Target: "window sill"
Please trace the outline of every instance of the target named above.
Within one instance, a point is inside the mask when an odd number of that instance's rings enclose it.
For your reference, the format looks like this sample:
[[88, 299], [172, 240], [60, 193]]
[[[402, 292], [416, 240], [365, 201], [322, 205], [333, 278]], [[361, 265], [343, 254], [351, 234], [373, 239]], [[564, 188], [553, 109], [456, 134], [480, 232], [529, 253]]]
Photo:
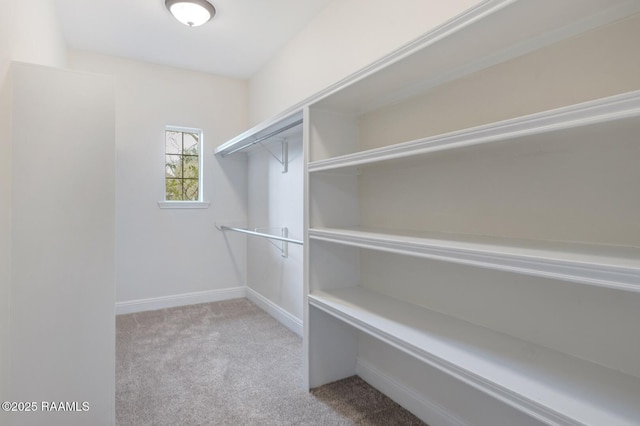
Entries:
[[161, 201], [157, 203], [160, 209], [205, 209], [209, 208], [210, 204], [209, 202], [202, 202], [180, 201]]

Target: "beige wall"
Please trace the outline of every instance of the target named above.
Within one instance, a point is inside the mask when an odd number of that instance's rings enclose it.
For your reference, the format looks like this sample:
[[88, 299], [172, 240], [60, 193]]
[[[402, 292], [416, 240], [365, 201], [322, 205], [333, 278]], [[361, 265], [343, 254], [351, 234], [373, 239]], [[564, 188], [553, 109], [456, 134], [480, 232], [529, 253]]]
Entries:
[[58, 20], [53, 0], [35, 0], [31, 1], [9, 2], [10, 20], [9, 24], [12, 56], [12, 60], [48, 66], [62, 67], [66, 66], [66, 46]]
[[252, 124], [262, 121], [276, 114], [364, 67], [477, 4], [479, 0], [453, 0], [445, 2], [434, 0], [399, 0], [392, 4], [378, 0], [334, 0], [277, 54], [267, 65], [250, 79], [249, 117]]
[[113, 425], [115, 398], [114, 243], [115, 107], [113, 81], [109, 77], [23, 63], [14, 63], [11, 68], [11, 110], [13, 150], [12, 155], [12, 267], [9, 392], [9, 401], [87, 401], [91, 409], [82, 413], [52, 413], [39, 410], [35, 413], [11, 413], [8, 425]]
[[[70, 68], [114, 76], [116, 84], [116, 302], [128, 302], [240, 287], [246, 285], [246, 243], [244, 238], [225, 238], [225, 234], [216, 230], [213, 223], [246, 224], [246, 162], [235, 159], [221, 160], [213, 155], [214, 148], [239, 133], [246, 127], [247, 84], [245, 80], [223, 77], [73, 50], [69, 55]], [[204, 163], [203, 199], [211, 203], [209, 209], [160, 209], [157, 203], [164, 200], [164, 132], [167, 125], [200, 128], [204, 131], [203, 159]]]
[[12, 182], [11, 157], [9, 66], [12, 59], [46, 65], [60, 66], [65, 64], [65, 47], [57, 21], [52, 0], [38, 0], [27, 2], [13, 2], [6, 0], [0, 0], [0, 75], [0, 153], [0, 227], [0, 400], [7, 400], [8, 391], [9, 355], [8, 357], [10, 320], [11, 294], [11, 189]]
[[[10, 106], [8, 80], [8, 70], [11, 56], [10, 51], [8, 23], [10, 17], [5, 13], [0, 13], [0, 153], [0, 213], [0, 401], [6, 401], [8, 393], [8, 345], [10, 294], [11, 256], [11, 166], [10, 119]], [[4, 11], [9, 2], [5, 0], [0, 0], [0, 6]]]

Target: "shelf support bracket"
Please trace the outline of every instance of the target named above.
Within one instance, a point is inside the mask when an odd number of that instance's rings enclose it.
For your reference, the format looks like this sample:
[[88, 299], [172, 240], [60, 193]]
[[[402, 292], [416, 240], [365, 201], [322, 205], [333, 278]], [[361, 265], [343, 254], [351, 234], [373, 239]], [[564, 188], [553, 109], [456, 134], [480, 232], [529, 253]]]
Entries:
[[280, 158], [275, 154], [265, 145], [261, 142], [258, 144], [265, 149], [272, 157], [282, 165], [282, 173], [285, 174], [288, 172], [288, 156], [289, 152], [288, 145], [288, 141], [286, 138], [280, 140], [281, 144], [281, 153]]

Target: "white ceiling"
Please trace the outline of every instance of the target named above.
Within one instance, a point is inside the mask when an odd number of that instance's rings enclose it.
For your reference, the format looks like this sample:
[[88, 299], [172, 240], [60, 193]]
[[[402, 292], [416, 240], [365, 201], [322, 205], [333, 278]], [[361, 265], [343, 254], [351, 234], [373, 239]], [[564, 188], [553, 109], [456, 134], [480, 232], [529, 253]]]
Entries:
[[176, 21], [164, 6], [164, 0], [54, 0], [64, 36], [70, 48], [90, 51], [183, 68], [243, 78], [251, 77], [282, 47], [332, 0], [211, 0], [218, 11], [214, 19], [200, 27], [190, 28]]

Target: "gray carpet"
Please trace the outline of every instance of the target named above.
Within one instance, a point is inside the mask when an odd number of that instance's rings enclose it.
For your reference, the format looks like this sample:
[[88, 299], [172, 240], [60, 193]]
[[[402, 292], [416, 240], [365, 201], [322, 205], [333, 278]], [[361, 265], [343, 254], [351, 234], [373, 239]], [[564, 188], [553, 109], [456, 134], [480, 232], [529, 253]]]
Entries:
[[418, 419], [357, 377], [350, 378], [306, 392], [301, 387], [301, 339], [246, 299], [226, 301], [118, 316], [116, 322], [117, 333], [116, 356], [116, 421], [118, 426], [167, 425], [424, 425]]

